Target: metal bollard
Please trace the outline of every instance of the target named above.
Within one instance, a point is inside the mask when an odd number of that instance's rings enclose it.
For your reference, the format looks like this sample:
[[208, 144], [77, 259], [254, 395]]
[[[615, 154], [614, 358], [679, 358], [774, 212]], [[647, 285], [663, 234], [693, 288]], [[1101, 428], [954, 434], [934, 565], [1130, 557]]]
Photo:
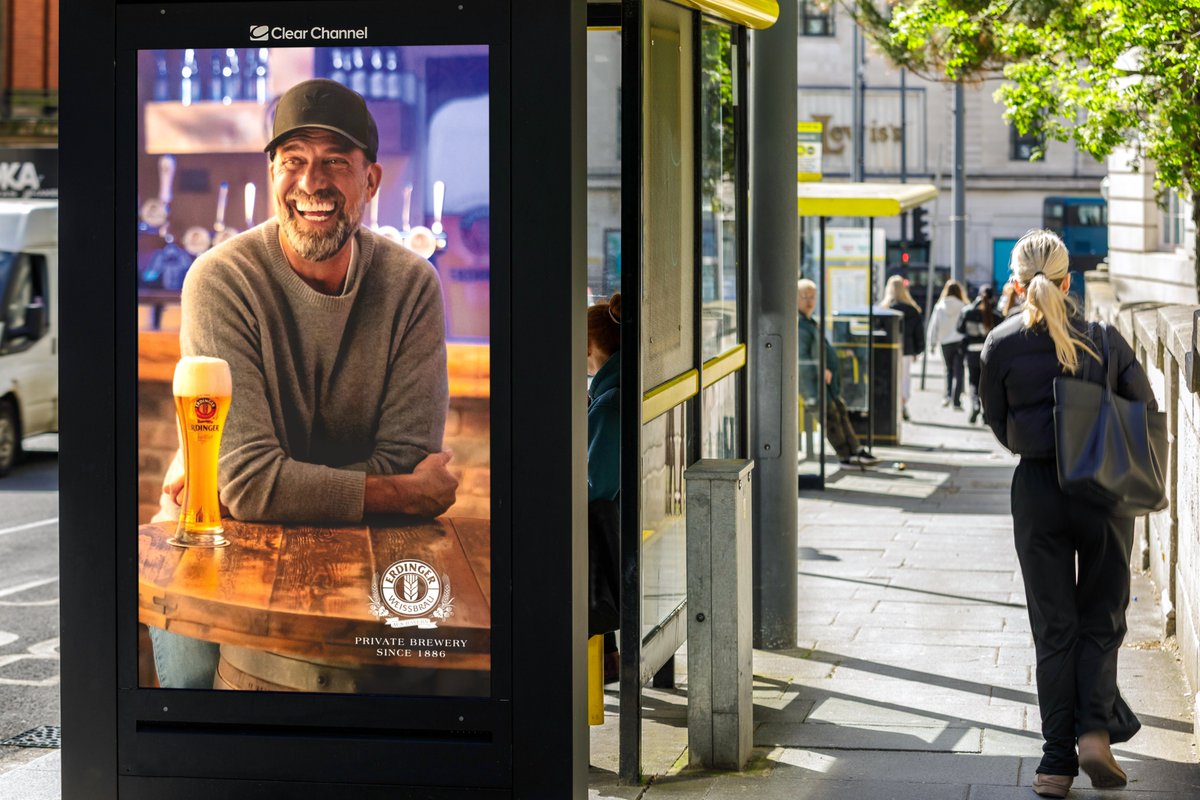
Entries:
[[687, 490], [687, 606], [688, 740], [690, 763], [708, 768], [741, 770], [750, 758], [753, 741], [752, 680], [752, 645], [753, 639], [751, 478], [753, 461], [703, 459], [684, 471]]

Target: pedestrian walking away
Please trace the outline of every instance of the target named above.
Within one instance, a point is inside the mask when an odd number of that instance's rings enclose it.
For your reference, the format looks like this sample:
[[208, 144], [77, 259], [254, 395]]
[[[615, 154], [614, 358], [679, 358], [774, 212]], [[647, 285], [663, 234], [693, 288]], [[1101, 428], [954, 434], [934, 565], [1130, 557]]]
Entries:
[[799, 394], [810, 408], [818, 408], [820, 383], [818, 379], [820, 347], [824, 345], [826, 366], [824, 377], [826, 392], [825, 416], [823, 426], [825, 434], [843, 464], [862, 468], [877, 465], [880, 461], [863, 447], [854, 432], [847, 407], [840, 394], [840, 371], [836, 350], [820, 332], [817, 323], [812, 317], [816, 304], [816, 283], [807, 279], [800, 279], [797, 285]]
[[998, 310], [1003, 317], [1013, 316], [1021, 311], [1022, 303], [1022, 297], [1016, 293], [1014, 286], [1014, 281], [1010, 279], [1003, 286], [1000, 299], [997, 305]]
[[[1069, 298], [1068, 252], [1060, 239], [1050, 231], [1031, 231], [1016, 243], [1012, 256], [1015, 291], [1024, 298], [1024, 312], [1000, 323], [988, 336], [982, 350], [980, 384], [984, 419], [1004, 446], [1021, 457], [1013, 478], [1011, 497], [1015, 545], [1022, 573], [1035, 648], [1037, 691], [1044, 745], [1032, 787], [1039, 796], [1065, 798], [1081, 767], [1095, 788], [1124, 787], [1127, 776], [1113, 756], [1110, 745], [1130, 740], [1141, 724], [1121, 695], [1116, 684], [1118, 654], [1126, 632], [1126, 611], [1130, 597], [1130, 558], [1135, 520], [1115, 515], [1084, 497], [1065, 494], [1058, 485], [1054, 423], [1054, 380], [1065, 375], [1105, 383], [1099, 350], [1073, 300]], [[1148, 380], [1127, 341], [1110, 328], [1110, 357], [1117, 364], [1114, 390], [1119, 396], [1157, 408]]]
[[953, 279], [945, 284], [939, 299], [932, 312], [926, 338], [929, 353], [933, 353], [935, 347], [939, 349], [946, 367], [945, 393], [942, 403], [943, 408], [952, 405], [957, 409], [962, 409], [964, 370], [963, 334], [958, 329], [959, 316], [966, 305], [965, 293], [961, 284]]
[[972, 410], [968, 421], [974, 425], [980, 414], [980, 357], [987, 335], [1001, 319], [995, 308], [995, 292], [989, 285], [981, 288], [974, 302], [963, 310], [958, 321], [957, 329], [964, 337], [963, 345], [971, 393]]
[[901, 337], [902, 341], [902, 352], [900, 360], [901, 412], [902, 419], [908, 421], [910, 417], [907, 405], [911, 395], [911, 367], [913, 359], [925, 350], [925, 330], [922, 312], [910, 293], [905, 279], [897, 274], [887, 280], [883, 299], [881, 305], [903, 314]]

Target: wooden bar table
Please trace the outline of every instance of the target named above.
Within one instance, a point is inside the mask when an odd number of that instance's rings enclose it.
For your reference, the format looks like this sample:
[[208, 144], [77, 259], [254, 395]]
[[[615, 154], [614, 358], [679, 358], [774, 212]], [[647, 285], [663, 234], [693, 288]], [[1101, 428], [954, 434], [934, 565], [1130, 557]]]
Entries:
[[139, 622], [221, 645], [221, 658], [213, 688], [279, 691], [479, 695], [490, 694], [490, 529], [486, 519], [440, 518], [436, 520], [380, 519], [360, 527], [321, 527], [224, 520], [227, 548], [180, 548], [166, 543], [175, 532], [175, 522], [142, 525], [139, 529]]

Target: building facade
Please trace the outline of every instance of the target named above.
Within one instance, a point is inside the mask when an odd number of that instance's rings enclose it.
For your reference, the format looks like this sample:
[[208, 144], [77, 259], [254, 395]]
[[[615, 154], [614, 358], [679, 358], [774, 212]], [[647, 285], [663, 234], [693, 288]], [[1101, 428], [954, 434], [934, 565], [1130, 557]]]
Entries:
[[1133, 149], [1122, 149], [1108, 159], [1109, 242], [1109, 281], [1116, 298], [1123, 302], [1152, 301], [1191, 304], [1197, 303], [1197, 279], [1195, 265], [1196, 233], [1193, 223], [1191, 205], [1186, 196], [1175, 190], [1167, 190], [1160, 195], [1154, 187], [1155, 173], [1153, 166], [1139, 161]]
[[56, 144], [58, 131], [59, 13], [58, 0], [5, 0], [0, 6], [3, 17], [3, 59], [0, 63], [0, 81], [3, 85], [3, 97], [0, 106], [0, 145]]
[[[1030, 154], [1037, 141], [1020, 135], [1003, 118], [1003, 106], [992, 98], [1001, 81], [987, 80], [965, 87], [966, 254], [965, 276], [972, 285], [995, 283], [1007, 270], [1007, 255], [1013, 242], [1029, 229], [1043, 226], [1043, 201], [1050, 196], [1098, 197], [1106, 165], [1076, 151], [1070, 144], [1048, 142], [1043, 160], [1030, 161]], [[943, 195], [929, 206], [931, 257], [935, 265], [950, 265], [952, 254], [951, 232], [954, 131], [953, 84], [926, 80], [910, 72], [906, 77], [905, 125], [901, 122], [900, 75], [869, 43], [864, 55], [864, 179], [868, 181], [898, 181], [901, 173], [901, 136], [905, 141], [907, 180], [935, 183]], [[854, 147], [852, 91], [855, 23], [843, 7], [827, 0], [801, 0], [798, 78], [799, 120], [823, 123], [823, 171], [826, 180], [850, 180]], [[889, 238], [899, 238], [899, 222], [893, 219], [884, 223]]]

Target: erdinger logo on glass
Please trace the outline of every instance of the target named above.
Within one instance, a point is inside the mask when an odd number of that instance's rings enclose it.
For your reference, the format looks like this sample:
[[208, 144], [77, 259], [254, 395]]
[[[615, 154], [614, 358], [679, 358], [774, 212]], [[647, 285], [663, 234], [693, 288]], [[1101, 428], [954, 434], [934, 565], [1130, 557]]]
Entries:
[[306, 41], [316, 42], [325, 41], [368, 40], [368, 27], [341, 29], [335, 29], [318, 26], [310, 28], [293, 28], [260, 24], [249, 26], [249, 41], [254, 42], [287, 41]]
[[217, 413], [218, 407], [216, 402], [208, 397], [200, 397], [195, 402], [193, 406], [197, 419], [203, 423], [211, 422]]
[[449, 575], [440, 575], [427, 563], [412, 558], [395, 562], [384, 571], [383, 575], [373, 582], [370, 607], [371, 613], [390, 627], [397, 628], [415, 627], [428, 629], [438, 627], [438, 620], [448, 620], [454, 613]]

